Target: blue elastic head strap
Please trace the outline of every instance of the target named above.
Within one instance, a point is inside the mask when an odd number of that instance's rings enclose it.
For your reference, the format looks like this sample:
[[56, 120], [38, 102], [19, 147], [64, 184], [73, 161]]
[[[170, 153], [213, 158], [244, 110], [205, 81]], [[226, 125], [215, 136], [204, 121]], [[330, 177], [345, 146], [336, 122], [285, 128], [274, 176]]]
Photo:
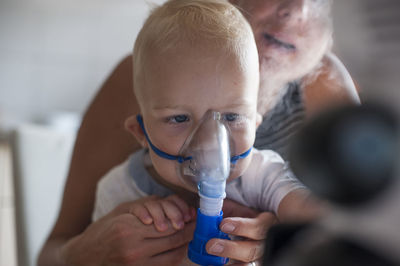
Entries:
[[[172, 155], [165, 152], [159, 149], [154, 145], [152, 144], [144, 127], [143, 119], [141, 115], [139, 113], [136, 117], [139, 124], [152, 150], [159, 156], [166, 159], [171, 160], [175, 160], [179, 162], [180, 163], [182, 163], [188, 160], [192, 159], [192, 156], [185, 157], [177, 155]], [[239, 159], [241, 159], [245, 158], [251, 153], [252, 147], [243, 153], [239, 155], [233, 156], [230, 160], [232, 164], [236, 164]]]
[[232, 164], [236, 164], [239, 159], [241, 159], [246, 158], [251, 152], [252, 148], [251, 146], [248, 150], [241, 154], [234, 156], [232, 156], [230, 160]]
[[153, 151], [159, 156], [166, 159], [171, 160], [176, 160], [180, 163], [184, 163], [183, 162], [191, 159], [192, 158], [191, 156], [187, 157], [172, 155], [162, 151], [152, 144], [144, 127], [143, 119], [141, 115], [139, 113], [136, 117], [139, 124], [150, 146]]

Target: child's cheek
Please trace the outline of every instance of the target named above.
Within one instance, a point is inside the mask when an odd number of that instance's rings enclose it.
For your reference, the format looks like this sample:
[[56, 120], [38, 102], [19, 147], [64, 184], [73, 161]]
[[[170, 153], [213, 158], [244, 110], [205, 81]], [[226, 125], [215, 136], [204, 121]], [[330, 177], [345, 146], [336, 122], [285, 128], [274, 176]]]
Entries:
[[228, 182], [243, 175], [250, 164], [252, 155], [250, 153], [250, 155], [243, 159], [238, 160], [236, 164], [231, 170]]

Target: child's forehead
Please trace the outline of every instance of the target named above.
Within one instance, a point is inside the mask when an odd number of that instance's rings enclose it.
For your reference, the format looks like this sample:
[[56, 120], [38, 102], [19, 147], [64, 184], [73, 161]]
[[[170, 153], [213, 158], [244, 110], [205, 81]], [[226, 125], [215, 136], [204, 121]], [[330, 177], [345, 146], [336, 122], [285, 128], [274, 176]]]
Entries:
[[243, 61], [238, 56], [225, 54], [222, 52], [217, 51], [213, 52], [199, 50], [195, 51], [189, 50], [181, 50], [167, 54], [161, 54], [152, 58], [146, 75], [148, 76], [145, 80], [152, 82], [159, 82], [163, 83], [167, 82], [172, 83], [191, 82], [196, 83], [205, 83], [215, 81], [212, 79], [217, 79], [221, 82], [228, 83], [239, 82], [238, 80], [246, 79], [248, 74], [251, 72], [244, 68], [249, 66], [250, 64], [241, 62]]
[[[201, 64], [213, 66], [217, 69], [228, 68], [233, 71], [244, 72], [248, 70], [248, 68], [258, 68], [258, 56], [257, 52], [250, 52], [242, 53], [246, 49], [250, 51], [254, 47], [241, 47], [236, 51], [229, 49], [227, 49], [219, 44], [219, 45], [205, 41], [196, 44], [183, 42], [178, 46], [165, 50], [153, 50], [146, 56], [147, 66], [154, 71], [158, 69], [159, 70], [163, 68], [170, 69], [184, 65], [188, 66]], [[252, 54], [255, 56], [250, 56]]]
[[213, 41], [207, 40], [198, 41], [194, 43], [187, 40], [182, 40], [179, 44], [172, 47], [165, 48], [161, 48], [153, 49], [152, 54], [156, 55], [160, 57], [169, 59], [190, 60], [194, 58], [198, 60], [201, 59], [206, 59], [208, 60], [213, 59], [215, 60], [223, 58], [242, 57], [238, 52], [227, 49], [223, 43], [214, 43]]
[[[221, 47], [204, 42], [195, 45], [185, 44], [167, 51], [155, 51], [148, 56], [146, 67], [144, 72], [145, 76], [145, 83], [141, 90], [147, 95], [146, 100], [154, 102], [157, 98], [160, 102], [174, 98], [174, 102], [180, 98], [183, 102], [192, 100], [192, 97], [201, 98], [214, 97], [217, 99], [231, 96], [231, 100], [239, 99], [250, 90], [252, 95], [257, 95], [258, 85], [258, 57], [257, 53], [247, 53], [251, 56], [243, 56], [243, 53], [229, 51]], [[217, 93], [222, 91], [222, 95]]]
[[173, 59], [167, 63], [165, 61], [160, 65], [155, 65], [154, 69], [154, 76], [149, 73], [145, 88], [147, 101], [149, 105], [165, 106], [170, 106], [198, 105], [200, 102], [209, 108], [218, 108], [222, 106], [230, 106], [234, 103], [245, 103], [249, 102], [253, 105], [257, 95], [258, 87], [257, 79], [251, 76], [249, 71], [246, 72], [231, 60], [225, 58], [219, 59], [215, 57], [201, 57], [201, 53], [198, 57], [191, 57], [176, 61]]

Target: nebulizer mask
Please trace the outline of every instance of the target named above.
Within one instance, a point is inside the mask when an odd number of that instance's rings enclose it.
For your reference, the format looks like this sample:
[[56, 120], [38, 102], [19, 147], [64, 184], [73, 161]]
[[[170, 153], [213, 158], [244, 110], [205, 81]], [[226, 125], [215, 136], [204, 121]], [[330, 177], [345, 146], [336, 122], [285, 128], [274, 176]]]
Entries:
[[152, 144], [144, 128], [143, 122], [140, 116], [137, 117], [138, 121], [141, 126], [144, 133], [151, 148], [157, 155], [166, 159], [178, 161], [177, 171], [183, 183], [195, 190], [197, 190], [200, 197], [200, 208], [198, 209], [196, 227], [193, 240], [189, 243], [188, 256], [193, 262], [202, 265], [224, 265], [229, 259], [211, 255], [206, 252], [205, 246], [209, 239], [214, 238], [218, 238], [229, 239], [228, 235], [219, 230], [219, 225], [222, 220], [222, 209], [223, 201], [226, 195], [225, 191], [226, 181], [230, 174], [231, 169], [236, 163], [240, 159], [247, 157], [251, 153], [251, 148], [239, 155], [235, 155], [234, 146], [230, 136], [230, 131], [222, 114], [221, 113], [210, 110], [204, 116], [186, 140], [178, 155], [172, 155], [162, 151]]

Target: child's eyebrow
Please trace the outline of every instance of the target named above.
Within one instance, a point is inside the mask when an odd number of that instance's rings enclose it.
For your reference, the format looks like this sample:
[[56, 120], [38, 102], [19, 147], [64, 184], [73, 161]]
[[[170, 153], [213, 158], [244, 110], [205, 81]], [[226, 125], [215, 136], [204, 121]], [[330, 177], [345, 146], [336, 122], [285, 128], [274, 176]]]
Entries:
[[161, 105], [157, 106], [153, 106], [152, 109], [156, 111], [163, 110], [186, 110], [191, 107], [188, 105]]
[[[170, 105], [166, 104], [161, 104], [159, 105], [154, 105], [151, 109], [156, 110], [154, 111], [161, 110], [186, 110], [194, 108], [192, 107], [194, 106], [183, 104]], [[242, 101], [232, 102], [227, 105], [223, 106], [218, 106], [216, 109], [215, 107], [216, 110], [221, 109], [229, 109], [244, 108], [253, 107], [254, 103], [249, 101], [244, 101], [246, 100]]]
[[254, 103], [255, 102], [244, 101], [240, 101], [242, 102], [234, 102], [224, 107], [225, 108], [229, 109], [230, 108], [234, 109], [239, 108], [246, 108], [253, 107]]

